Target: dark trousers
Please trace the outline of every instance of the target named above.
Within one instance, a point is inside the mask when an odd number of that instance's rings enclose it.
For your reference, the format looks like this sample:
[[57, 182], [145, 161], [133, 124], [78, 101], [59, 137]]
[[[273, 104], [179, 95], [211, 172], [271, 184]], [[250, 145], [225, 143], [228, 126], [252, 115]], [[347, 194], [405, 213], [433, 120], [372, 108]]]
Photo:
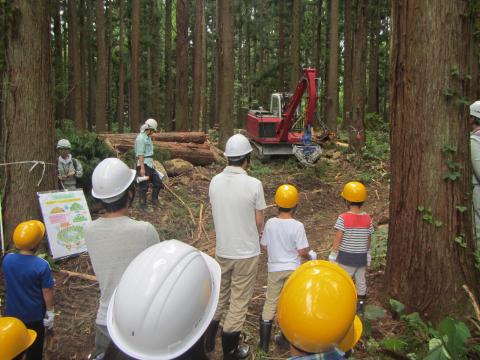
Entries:
[[27, 328], [33, 330], [37, 333], [37, 337], [31, 346], [22, 354], [15, 358], [15, 360], [19, 360], [22, 359], [22, 355], [26, 353], [26, 360], [42, 360], [43, 356], [43, 349], [45, 332], [45, 328], [42, 320], [37, 322], [25, 323]]
[[[154, 169], [144, 164], [145, 170], [145, 176], [149, 176], [149, 180], [147, 181], [140, 182], [138, 185], [140, 201], [142, 205], [146, 205], [146, 196], [148, 189], [149, 183], [152, 183], [152, 204], [158, 204], [158, 196], [163, 186], [162, 182], [157, 171]], [[137, 166], [137, 176], [141, 176], [140, 173], [140, 166]]]

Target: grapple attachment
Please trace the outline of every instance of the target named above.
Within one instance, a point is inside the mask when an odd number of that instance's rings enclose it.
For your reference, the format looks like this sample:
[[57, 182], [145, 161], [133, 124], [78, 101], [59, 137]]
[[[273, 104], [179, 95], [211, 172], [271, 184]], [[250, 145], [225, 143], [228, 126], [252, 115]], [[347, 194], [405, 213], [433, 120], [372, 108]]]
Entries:
[[313, 166], [317, 162], [320, 157], [322, 153], [322, 148], [317, 144], [312, 143], [308, 144], [297, 144], [293, 145], [293, 153], [298, 160], [305, 166]]

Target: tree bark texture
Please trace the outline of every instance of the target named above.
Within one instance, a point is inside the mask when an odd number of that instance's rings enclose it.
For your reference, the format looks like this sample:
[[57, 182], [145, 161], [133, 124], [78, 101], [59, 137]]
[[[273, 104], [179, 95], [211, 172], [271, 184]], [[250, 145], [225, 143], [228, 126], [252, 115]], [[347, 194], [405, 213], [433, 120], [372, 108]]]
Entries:
[[68, 48], [70, 71], [70, 79], [69, 83], [70, 93], [70, 116], [73, 121], [77, 129], [85, 129], [85, 123], [82, 109], [81, 74], [80, 47], [79, 34], [77, 20], [77, 0], [68, 1], [68, 37], [69, 43]]
[[188, 116], [189, 112], [188, 103], [188, 0], [177, 0], [176, 13], [177, 28], [176, 47], [176, 85], [175, 108], [175, 129], [179, 131], [185, 130], [189, 130], [190, 126]]
[[352, 81], [353, 73], [352, 75], [353, 57], [353, 36], [354, 14], [352, 11], [352, 0], [344, 0], [344, 78], [343, 80], [344, 84], [343, 115], [343, 125], [344, 129], [350, 130], [352, 114]]
[[[458, 102], [460, 96], [467, 95], [469, 82], [465, 76], [469, 73], [468, 62], [470, 27], [464, 15], [467, 11], [468, 1], [392, 0], [392, 44], [390, 84], [391, 88], [390, 116], [391, 120], [391, 171], [389, 236], [387, 257], [386, 282], [390, 295], [405, 304], [409, 310], [415, 310], [434, 320], [447, 314], [457, 314], [465, 311], [466, 297], [461, 285], [466, 284], [479, 296], [478, 273], [475, 269], [473, 254], [474, 248], [471, 218], [471, 177], [467, 120], [468, 113], [467, 108]], [[458, 94], [448, 98], [443, 93], [447, 87]], [[460, 206], [465, 207], [465, 211], [458, 211]], [[444, 178], [457, 173], [452, 179]]]
[[339, 25], [338, 21], [339, 13], [339, 0], [331, 0], [330, 13], [329, 40], [329, 60], [327, 82], [327, 92], [325, 114], [326, 123], [330, 131], [337, 132], [338, 97], [338, 50], [339, 46], [338, 39], [338, 31]]
[[366, 87], [366, 72], [367, 38], [367, 18], [368, 0], [356, 0], [355, 28], [353, 42], [352, 81], [352, 107], [351, 128], [347, 129], [349, 134], [349, 144], [351, 149], [358, 152], [365, 143], [364, 123], [365, 119]]
[[151, 3], [152, 8], [150, 29], [152, 40], [150, 46], [151, 78], [152, 80], [152, 117], [164, 125], [164, 121], [165, 119], [161, 112], [162, 108], [161, 93], [161, 77], [160, 73], [161, 55], [160, 51], [161, 43], [160, 30], [161, 26], [160, 19], [160, 15], [158, 1], [152, 0]]
[[171, 72], [172, 64], [172, 37], [172, 0], [166, 0], [165, 5], [165, 46], [164, 57], [165, 55], [164, 65], [165, 73], [164, 71], [165, 94], [164, 110], [165, 124], [165, 128], [168, 130], [173, 130], [172, 98], [172, 90], [173, 88]]
[[[93, 130], [95, 123], [95, 98], [96, 89], [95, 82], [96, 84], [95, 75], [95, 55], [96, 53], [94, 43], [93, 41], [89, 41], [87, 46], [88, 68], [88, 99], [87, 124], [89, 132]], [[90, 1], [86, 1], [87, 11], [87, 17], [86, 21], [87, 31], [87, 36], [89, 40], [94, 38], [93, 24], [94, 20], [94, 9], [95, 3]]]
[[235, 20], [233, 11], [234, 5], [234, 0], [217, 0], [217, 27], [219, 43], [217, 47], [218, 59], [217, 99], [218, 117], [220, 128], [220, 135], [219, 144], [222, 149], [228, 139], [233, 133], [233, 103], [234, 81], [234, 20]]
[[369, 44], [368, 79], [368, 92], [367, 113], [379, 113], [379, 86], [378, 81], [379, 59], [379, 31], [381, 18], [380, 15], [380, 4], [372, 4], [369, 12], [371, 15], [369, 16], [370, 28]]
[[140, 116], [140, 74], [139, 63], [140, 51], [139, 47], [140, 37], [140, 0], [132, 0], [131, 4], [132, 8], [131, 31], [131, 74], [130, 97], [130, 123], [132, 131], [137, 130], [143, 122]]
[[300, 62], [300, 46], [302, 14], [302, 0], [293, 0], [292, 23], [291, 48], [291, 68], [290, 89], [295, 89], [296, 85], [298, 82], [301, 73]]
[[194, 41], [193, 68], [193, 88], [192, 111], [192, 128], [195, 130], [199, 130], [205, 119], [206, 79], [206, 44], [205, 17], [205, 0], [195, 0], [195, 18]]
[[96, 0], [96, 30], [97, 52], [96, 85], [96, 104], [95, 108], [96, 120], [96, 132], [106, 131], [107, 127], [106, 119], [107, 105], [107, 88], [108, 72], [106, 44], [105, 29], [105, 21], [104, 0]]
[[315, 67], [317, 71], [317, 76], [321, 74], [321, 56], [322, 50], [321, 52], [322, 44], [322, 26], [323, 4], [323, 0], [317, 0], [317, 17], [315, 21], [316, 23], [316, 30], [314, 50], [314, 61]]
[[[160, 132], [152, 134], [152, 141], [172, 142], [185, 143], [191, 143], [202, 144], [206, 142], [207, 138], [206, 133], [202, 132]], [[121, 134], [109, 133], [101, 133], [97, 136], [101, 138], [122, 139], [128, 139], [135, 140], [138, 134], [136, 133], [125, 133]]]
[[46, 0], [31, 1], [15, 0], [9, 3], [13, 17], [8, 30], [8, 47], [7, 52], [8, 66], [5, 79], [8, 83], [5, 107], [5, 119], [2, 143], [6, 145], [5, 162], [31, 161], [36, 160], [48, 163], [42, 178], [42, 165], [38, 165], [29, 173], [32, 164], [20, 164], [7, 167], [1, 180], [5, 190], [3, 201], [5, 232], [5, 239], [11, 239], [14, 227], [20, 222], [30, 219], [41, 219], [36, 192], [54, 189], [56, 184], [55, 167], [55, 142], [53, 107], [53, 94], [51, 64], [50, 23], [50, 1]]
[[285, 59], [282, 58], [286, 53], [286, 35], [285, 31], [286, 21], [286, 1], [278, 1], [277, 3], [279, 20], [278, 31], [279, 35], [278, 52], [279, 56], [278, 63], [279, 67], [278, 76], [278, 91], [282, 92], [286, 91], [286, 85]]
[[62, 54], [62, 44], [63, 40], [61, 28], [60, 5], [60, 0], [54, 0], [53, 7], [53, 22], [54, 44], [54, 68], [55, 86], [54, 90], [55, 98], [55, 111], [54, 118], [59, 122], [65, 118], [65, 110], [64, 91], [65, 87], [64, 80], [64, 74]]
[[118, 70], [119, 74], [118, 83], [118, 92], [117, 105], [116, 118], [118, 126], [119, 132], [123, 133], [124, 129], [124, 105], [125, 83], [124, 56], [124, 17], [124, 0], [119, 0], [119, 28], [120, 26], [119, 35], [119, 61]]

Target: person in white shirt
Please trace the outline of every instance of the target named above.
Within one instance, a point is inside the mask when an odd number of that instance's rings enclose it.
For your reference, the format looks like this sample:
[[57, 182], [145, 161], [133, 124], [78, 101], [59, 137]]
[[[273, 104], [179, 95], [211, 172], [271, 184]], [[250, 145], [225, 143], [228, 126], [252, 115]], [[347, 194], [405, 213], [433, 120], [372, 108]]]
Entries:
[[247, 138], [240, 134], [235, 134], [226, 143], [225, 155], [228, 159], [228, 165], [222, 173], [216, 175], [210, 183], [209, 192], [216, 234], [216, 259], [220, 265], [222, 272], [220, 296], [216, 313], [206, 333], [206, 349], [209, 353], [214, 350], [216, 336], [220, 321], [223, 317], [222, 344], [224, 359], [242, 359], [248, 356], [249, 348], [245, 345], [239, 346], [240, 334], [244, 324], [250, 300], [253, 294], [258, 266], [260, 252], [259, 235], [262, 231], [264, 218], [263, 211], [266, 207], [262, 183], [258, 180], [248, 175], [246, 171], [250, 161], [250, 154], [253, 150]]
[[278, 300], [284, 284], [291, 274], [300, 266], [302, 258], [307, 260], [311, 258], [316, 258], [316, 254], [312, 250], [309, 254], [309, 246], [306, 235], [305, 229], [303, 224], [293, 218], [299, 199], [298, 191], [294, 185], [285, 184], [278, 187], [275, 196], [275, 202], [278, 208], [278, 216], [270, 219], [266, 223], [261, 242], [261, 246], [268, 254], [268, 277], [266, 297], [260, 322], [260, 347], [266, 353], [268, 353], [271, 331]]

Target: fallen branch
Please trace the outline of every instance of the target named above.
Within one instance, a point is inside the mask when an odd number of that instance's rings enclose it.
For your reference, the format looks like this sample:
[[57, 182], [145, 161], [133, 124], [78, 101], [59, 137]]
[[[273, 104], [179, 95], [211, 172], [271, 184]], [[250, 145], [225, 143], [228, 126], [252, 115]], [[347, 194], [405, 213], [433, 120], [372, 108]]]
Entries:
[[194, 246], [200, 239], [201, 238], [203, 222], [203, 207], [204, 207], [203, 203], [201, 203], [199, 213], [199, 217], [197, 229], [196, 228], [197, 233], [196, 237], [190, 245]]
[[474, 295], [466, 284], [465, 284], [462, 286], [464, 290], [465, 290], [469, 297], [475, 312], [477, 320], [480, 321], [480, 309], [478, 304]]
[[168, 185], [164, 183], [164, 187], [181, 202], [182, 205], [186, 208], [189, 213], [191, 220], [194, 225], [196, 225], [196, 222], [191, 209], [176, 193], [171, 190], [171, 189]]
[[77, 277], [81, 278], [85, 280], [94, 281], [98, 281], [96, 277], [96, 276], [88, 274], [79, 273], [66, 270], [58, 270], [59, 273], [66, 275], [69, 277]]

